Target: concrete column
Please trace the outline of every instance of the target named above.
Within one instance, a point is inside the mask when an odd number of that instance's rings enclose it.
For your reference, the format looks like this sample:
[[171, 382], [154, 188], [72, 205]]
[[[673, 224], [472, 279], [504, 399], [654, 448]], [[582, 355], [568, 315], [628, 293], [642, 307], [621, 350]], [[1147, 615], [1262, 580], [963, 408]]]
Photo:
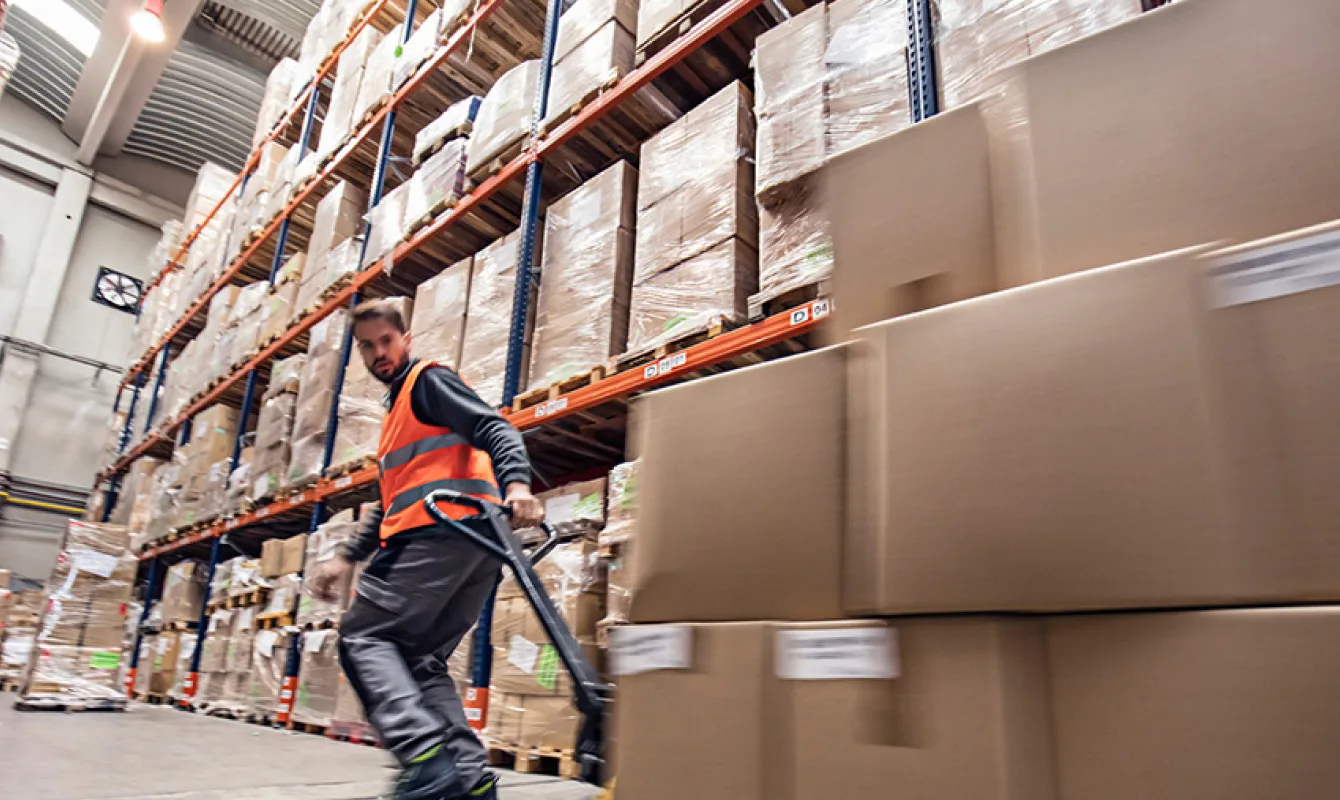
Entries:
[[[13, 334], [15, 338], [45, 345], [93, 185], [92, 175], [68, 168], [62, 170], [49, 216], [31, 268]], [[0, 368], [0, 472], [9, 472], [14, 443], [31, 399], [32, 388], [39, 364], [39, 356], [26, 350], [20, 345], [10, 344], [5, 347]]]

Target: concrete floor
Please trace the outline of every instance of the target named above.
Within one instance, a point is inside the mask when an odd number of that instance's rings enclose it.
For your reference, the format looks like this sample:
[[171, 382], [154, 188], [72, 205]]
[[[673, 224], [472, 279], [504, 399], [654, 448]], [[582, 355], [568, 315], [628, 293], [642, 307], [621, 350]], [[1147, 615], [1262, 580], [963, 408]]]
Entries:
[[[15, 712], [10, 694], [0, 695], [0, 797], [22, 800], [369, 800], [385, 792], [394, 776], [388, 754], [375, 748], [332, 741], [313, 735], [288, 732], [135, 703], [126, 713]], [[501, 772], [503, 800], [590, 800], [596, 792], [589, 787], [549, 777]]]

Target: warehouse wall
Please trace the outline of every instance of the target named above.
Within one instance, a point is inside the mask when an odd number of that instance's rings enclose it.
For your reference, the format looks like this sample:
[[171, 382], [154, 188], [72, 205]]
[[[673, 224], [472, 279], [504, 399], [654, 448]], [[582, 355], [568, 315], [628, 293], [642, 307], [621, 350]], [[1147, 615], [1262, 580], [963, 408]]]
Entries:
[[[96, 378], [93, 367], [42, 355], [32, 391], [32, 399], [12, 448], [11, 473], [22, 478], [88, 488], [99, 466], [119, 375], [103, 374]], [[91, 203], [85, 212], [45, 344], [62, 351], [121, 365], [127, 358], [135, 317], [95, 303], [90, 299], [99, 265], [147, 279], [150, 271], [148, 260], [160, 234], [157, 228]], [[41, 266], [33, 262], [53, 203], [54, 187], [0, 166], [0, 319], [0, 333], [13, 333], [26, 283]], [[63, 516], [0, 504], [0, 565], [26, 577], [45, 578], [56, 556]], [[74, 148], [54, 124], [10, 98], [0, 102], [0, 132], [31, 142], [62, 157]], [[146, 171], [143, 175], [175, 195], [181, 189], [158, 172]], [[189, 194], [189, 175], [184, 189]]]

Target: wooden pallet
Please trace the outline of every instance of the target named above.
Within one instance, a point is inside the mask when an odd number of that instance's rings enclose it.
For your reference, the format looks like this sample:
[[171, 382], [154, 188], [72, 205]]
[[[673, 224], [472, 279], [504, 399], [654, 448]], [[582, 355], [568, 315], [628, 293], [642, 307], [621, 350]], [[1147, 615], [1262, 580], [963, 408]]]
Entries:
[[556, 129], [569, 119], [577, 115], [584, 108], [592, 103], [602, 94], [614, 88], [622, 79], [627, 72], [623, 68], [615, 67], [603, 81], [587, 90], [579, 99], [570, 106], [544, 120], [539, 127], [539, 133], [543, 136]]
[[0, 680], [0, 693], [19, 692], [22, 684], [18, 681], [10, 679]]
[[249, 712], [238, 716], [238, 719], [241, 719], [250, 724], [258, 725], [268, 727], [275, 727], [275, 718], [267, 715], [260, 715]]
[[376, 463], [376, 455], [369, 455], [363, 457], [351, 460], [339, 465], [331, 467], [327, 472], [327, 479], [337, 478], [356, 473]]
[[14, 708], [19, 711], [32, 712], [47, 711], [70, 712], [122, 712], [127, 710], [128, 698], [76, 698], [57, 695], [39, 695], [21, 696], [14, 704]]
[[612, 372], [607, 365], [598, 365], [592, 369], [545, 387], [536, 388], [514, 398], [512, 409], [513, 413], [553, 400], [571, 392], [598, 382], [609, 376]]
[[316, 735], [325, 736], [329, 726], [298, 721], [294, 720], [290, 720], [285, 726], [288, 730], [292, 731], [312, 734]]
[[784, 286], [765, 292], [761, 292], [750, 297], [748, 301], [748, 314], [750, 322], [756, 322], [767, 317], [802, 306], [814, 300], [832, 296], [832, 278], [823, 278]]
[[170, 631], [185, 632], [198, 630], [198, 621], [194, 620], [174, 620], [164, 623], [163, 630]]
[[139, 698], [143, 702], [150, 705], [174, 705], [173, 699], [166, 695], [154, 693], [148, 693]]
[[493, 176], [518, 157], [523, 150], [528, 146], [530, 138], [528, 132], [510, 144], [495, 156], [484, 163], [476, 166], [474, 170], [467, 172], [468, 181], [467, 185], [468, 189], [473, 190]]
[[615, 371], [620, 372], [641, 367], [661, 360], [688, 348], [740, 327], [739, 322], [719, 317], [714, 317], [705, 324], [687, 332], [667, 342], [629, 352], [614, 358]]
[[338, 721], [332, 720], [326, 729], [325, 735], [330, 739], [376, 747], [380, 747], [379, 741], [374, 731], [368, 723], [348, 721]]
[[495, 766], [512, 769], [518, 773], [551, 775], [566, 779], [576, 779], [580, 777], [580, 765], [576, 760], [574, 751], [550, 748], [522, 747], [492, 741], [488, 748], [490, 766]]
[[293, 614], [289, 612], [258, 615], [255, 620], [255, 626], [257, 630], [262, 630], [283, 628], [293, 625]]
[[244, 592], [226, 598], [213, 605], [212, 611], [223, 609], [228, 610], [242, 608], [264, 604], [268, 599], [271, 590], [267, 587], [254, 587]]

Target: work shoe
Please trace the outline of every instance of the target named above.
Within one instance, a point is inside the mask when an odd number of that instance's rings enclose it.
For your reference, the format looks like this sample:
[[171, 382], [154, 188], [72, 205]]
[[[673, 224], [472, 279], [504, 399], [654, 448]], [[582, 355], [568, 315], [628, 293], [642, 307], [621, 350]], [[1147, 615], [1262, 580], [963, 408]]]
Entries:
[[396, 784], [392, 797], [396, 800], [450, 800], [448, 792], [456, 786], [460, 778], [454, 762], [442, 746], [438, 745], [416, 758], [403, 768]]
[[465, 795], [461, 796], [458, 800], [497, 800], [497, 776], [492, 773], [486, 773], [471, 791]]

